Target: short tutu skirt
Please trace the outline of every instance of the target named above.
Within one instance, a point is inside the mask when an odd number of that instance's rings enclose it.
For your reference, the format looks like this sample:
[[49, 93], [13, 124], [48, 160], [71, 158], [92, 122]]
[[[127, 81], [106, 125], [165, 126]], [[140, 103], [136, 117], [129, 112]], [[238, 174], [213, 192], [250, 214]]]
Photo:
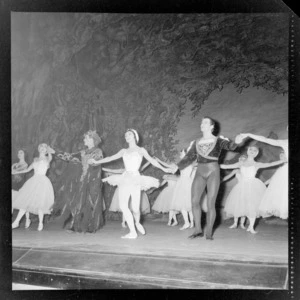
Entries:
[[[141, 193], [140, 208], [140, 210], [142, 214], [146, 214], [150, 213], [150, 205], [149, 200], [147, 195], [143, 190]], [[119, 212], [121, 211], [120, 207], [119, 198], [119, 189], [117, 188], [114, 193], [109, 210], [110, 211], [115, 212]], [[132, 211], [131, 199], [129, 202], [129, 207]]]
[[259, 207], [259, 215], [263, 217], [275, 216], [279, 217], [283, 219], [288, 219], [288, 165], [286, 164], [279, 168], [272, 177], [268, 187], [265, 192]]
[[15, 209], [22, 209], [26, 211], [34, 214], [38, 214], [39, 210], [43, 212], [43, 214], [50, 214], [52, 207], [54, 203], [54, 191], [51, 182], [47, 176], [36, 174], [29, 179], [28, 179], [19, 191], [15, 198], [13, 200], [12, 207]]
[[174, 192], [175, 187], [177, 182], [172, 180], [170, 180], [169, 182], [168, 180], [168, 185], [163, 189], [157, 197], [154, 204], [153, 203], [152, 210], [153, 210], [157, 212], [166, 213], [170, 211], [171, 210], [170, 205], [173, 198]]
[[135, 185], [140, 186], [141, 190], [147, 190], [154, 187], [157, 188], [159, 185], [159, 180], [153, 177], [141, 175], [140, 174], [139, 172], [131, 172], [125, 171], [123, 174], [119, 175], [114, 175], [104, 178], [102, 181], [114, 186], [120, 186], [124, 185], [128, 186], [131, 185]]
[[226, 203], [224, 209], [225, 214], [225, 218], [238, 217], [246, 216], [253, 218], [258, 216], [258, 209], [266, 189], [266, 187], [262, 181], [256, 178], [251, 178], [249, 179], [241, 179], [232, 189], [227, 198]]

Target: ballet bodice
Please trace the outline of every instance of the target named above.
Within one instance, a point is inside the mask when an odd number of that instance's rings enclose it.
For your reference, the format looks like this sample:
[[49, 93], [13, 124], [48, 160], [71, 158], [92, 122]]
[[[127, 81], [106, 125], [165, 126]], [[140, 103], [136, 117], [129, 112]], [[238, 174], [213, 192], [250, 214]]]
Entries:
[[241, 178], [244, 179], [251, 179], [255, 178], [255, 177], [257, 170], [255, 166], [241, 166], [240, 168], [241, 174]]
[[34, 174], [37, 175], [46, 175], [46, 173], [49, 167], [49, 163], [45, 160], [38, 160], [40, 161], [35, 161], [33, 166], [34, 170]]
[[125, 166], [125, 170], [128, 172], [138, 172], [142, 162], [143, 156], [139, 154], [139, 153], [135, 151], [136, 152], [125, 152], [123, 155], [123, 161]]

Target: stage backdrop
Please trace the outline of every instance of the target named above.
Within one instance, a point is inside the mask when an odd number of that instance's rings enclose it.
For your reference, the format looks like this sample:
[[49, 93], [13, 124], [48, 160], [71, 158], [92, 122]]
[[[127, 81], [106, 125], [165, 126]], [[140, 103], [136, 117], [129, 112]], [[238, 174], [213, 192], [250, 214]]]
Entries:
[[[288, 16], [283, 14], [118, 14], [60, 13], [12, 13], [12, 62], [12, 154], [15, 161], [16, 151], [22, 146], [28, 153], [28, 159], [31, 163], [38, 144], [44, 142], [64, 151], [76, 151], [82, 147], [82, 134], [89, 129], [96, 129], [103, 138], [102, 147], [106, 155], [111, 155], [124, 146], [124, 133], [127, 128], [135, 128], [141, 136], [141, 143], [152, 154], [169, 161], [177, 161], [179, 148], [186, 147], [199, 133], [199, 123], [202, 116], [209, 115], [220, 121], [220, 134], [233, 138], [238, 132], [247, 131], [282, 138], [286, 137], [288, 77]], [[57, 181], [64, 168], [64, 163], [54, 161], [49, 174], [52, 181]], [[273, 160], [279, 154], [273, 149], [266, 148], [261, 159]], [[162, 172], [150, 167], [145, 173], [158, 177], [162, 177]], [[123, 164], [119, 162], [112, 166], [118, 167]], [[225, 159], [235, 159], [233, 154]]]

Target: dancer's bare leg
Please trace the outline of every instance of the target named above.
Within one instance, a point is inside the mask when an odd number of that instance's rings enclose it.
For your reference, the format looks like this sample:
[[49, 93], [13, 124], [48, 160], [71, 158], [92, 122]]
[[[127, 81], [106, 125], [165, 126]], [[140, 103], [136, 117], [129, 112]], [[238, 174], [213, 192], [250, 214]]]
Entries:
[[19, 223], [22, 218], [26, 212], [25, 210], [21, 209], [20, 209], [18, 214], [15, 220], [12, 224], [12, 229], [14, 229], [18, 227], [19, 227]]
[[254, 234], [258, 233], [254, 230], [254, 226], [256, 218], [252, 218], [248, 217], [250, 223], [248, 229], [246, 230], [253, 234]]
[[125, 220], [128, 226], [130, 231], [127, 235], [121, 237], [124, 238], [135, 239], [137, 236], [136, 230], [135, 229], [133, 217], [131, 212], [128, 206], [131, 193], [131, 186], [120, 186], [118, 191], [119, 193], [120, 207], [123, 214]]
[[124, 215], [122, 212], [122, 227], [124, 228], [128, 227], [126, 225], [125, 217], [124, 219]]
[[171, 226], [176, 226], [178, 223], [176, 216], [176, 211], [172, 210], [172, 214], [173, 224], [172, 222]]
[[238, 221], [238, 217], [234, 217], [234, 223], [228, 228], [233, 229], [237, 228]]
[[38, 214], [39, 220], [38, 231], [42, 231], [43, 229], [43, 221], [44, 215], [42, 211], [40, 210], [39, 209]]
[[194, 219], [192, 211], [188, 211], [189, 218], [190, 222], [190, 228], [193, 228], [194, 226]]
[[190, 224], [188, 218], [188, 212], [186, 210], [182, 210], [181, 212], [183, 216], [184, 220], [184, 225], [179, 229], [182, 230], [186, 229], [190, 227]]
[[245, 217], [241, 217], [240, 221], [240, 225], [242, 229], [245, 229], [245, 220], [246, 218]]
[[136, 186], [134, 190], [131, 193], [132, 201], [133, 217], [134, 215], [135, 225], [136, 227], [139, 232], [144, 235], [145, 234], [145, 230], [143, 226], [141, 225], [140, 220], [140, 207], [141, 195], [141, 191], [139, 186]]
[[26, 217], [25, 228], [29, 228], [29, 227], [31, 223], [30, 217], [29, 216], [29, 212], [26, 212], [25, 215]]

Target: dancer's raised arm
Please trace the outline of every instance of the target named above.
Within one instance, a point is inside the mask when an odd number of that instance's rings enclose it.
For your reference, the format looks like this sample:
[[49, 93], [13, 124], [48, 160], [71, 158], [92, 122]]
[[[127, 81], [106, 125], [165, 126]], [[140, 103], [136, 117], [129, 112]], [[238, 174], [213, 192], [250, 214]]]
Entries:
[[253, 134], [249, 133], [245, 133], [241, 134], [244, 138], [247, 137], [254, 139], [261, 142], [269, 144], [273, 146], [276, 146], [281, 147], [285, 145], [286, 141], [284, 140], [278, 140], [267, 138], [263, 136]]
[[90, 159], [88, 160], [88, 164], [92, 164], [95, 165], [107, 163], [118, 159], [122, 157], [124, 153], [125, 149], [121, 149], [119, 152], [114, 155], [104, 158], [100, 160]]

